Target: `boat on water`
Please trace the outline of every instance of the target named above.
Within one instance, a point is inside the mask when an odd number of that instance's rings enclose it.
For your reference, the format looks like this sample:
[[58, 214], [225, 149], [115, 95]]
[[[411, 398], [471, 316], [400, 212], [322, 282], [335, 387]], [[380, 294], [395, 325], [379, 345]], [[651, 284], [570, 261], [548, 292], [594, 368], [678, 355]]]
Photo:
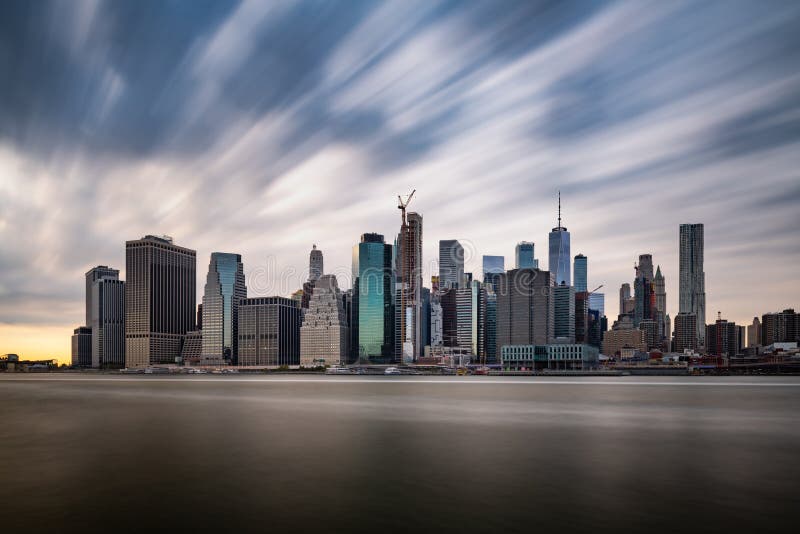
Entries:
[[346, 367], [331, 367], [325, 370], [325, 374], [332, 375], [347, 375], [352, 374], [351, 370]]
[[387, 367], [384, 372], [385, 375], [399, 375], [403, 373], [396, 367]]

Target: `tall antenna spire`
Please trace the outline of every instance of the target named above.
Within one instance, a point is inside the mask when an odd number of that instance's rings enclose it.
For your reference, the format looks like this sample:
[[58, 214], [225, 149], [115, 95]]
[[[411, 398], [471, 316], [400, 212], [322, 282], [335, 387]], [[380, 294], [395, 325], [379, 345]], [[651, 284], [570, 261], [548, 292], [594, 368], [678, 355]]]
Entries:
[[558, 192], [558, 227], [561, 228], [561, 212], [560, 193], [560, 189]]

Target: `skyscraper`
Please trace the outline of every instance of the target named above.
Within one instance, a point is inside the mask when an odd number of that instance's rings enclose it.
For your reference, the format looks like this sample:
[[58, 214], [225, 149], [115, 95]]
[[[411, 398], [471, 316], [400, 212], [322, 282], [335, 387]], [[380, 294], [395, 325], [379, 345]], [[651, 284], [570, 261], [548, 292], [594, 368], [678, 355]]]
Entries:
[[422, 324], [422, 254], [423, 220], [421, 215], [414, 212], [409, 212], [401, 227], [397, 242], [397, 257], [398, 291], [397, 308], [398, 320], [397, 345], [395, 349], [402, 361], [413, 361], [422, 356], [423, 346], [421, 342]]
[[679, 313], [695, 313], [696, 320], [697, 342], [698, 346], [704, 346], [705, 339], [705, 277], [703, 268], [704, 262], [704, 224], [681, 224], [679, 232]]
[[392, 269], [392, 246], [385, 243], [383, 235], [372, 233], [362, 235], [360, 243], [353, 247], [354, 313], [358, 319], [358, 342], [357, 353], [359, 359], [377, 362], [391, 362], [394, 358], [394, 281]]
[[274, 296], [273, 297], [245, 298], [240, 301], [238, 317], [238, 365], [243, 366], [283, 366], [298, 365], [300, 361], [300, 339], [301, 317], [299, 303], [293, 299]]
[[300, 364], [309, 368], [316, 365], [337, 365], [346, 364], [349, 345], [349, 331], [346, 314], [342, 297], [335, 275], [322, 275], [316, 282], [314, 292], [310, 300], [309, 307], [300, 329]]
[[452, 288], [456, 287], [463, 281], [464, 275], [464, 250], [461, 244], [456, 240], [440, 240], [439, 245], [439, 278], [441, 288]]
[[77, 367], [87, 367], [91, 366], [91, 349], [92, 337], [91, 328], [84, 326], [80, 326], [74, 330], [71, 340], [71, 365]]
[[309, 257], [309, 282], [313, 282], [319, 279], [322, 275], [324, 271], [323, 262], [323, 255], [322, 251], [317, 249], [316, 244], [313, 244]]
[[500, 256], [484, 255], [482, 259], [483, 267], [483, 282], [486, 284], [492, 284], [496, 286], [496, 281], [498, 276], [505, 271], [504, 264], [504, 257]]
[[619, 297], [619, 310], [618, 315], [626, 314], [626, 308], [627, 304], [631, 297], [631, 287], [629, 283], [623, 283], [620, 288]]
[[538, 261], [535, 259], [534, 246], [533, 242], [522, 241], [517, 244], [515, 248], [515, 269], [531, 268], [538, 268]]
[[239, 302], [247, 296], [243, 266], [240, 254], [212, 252], [203, 297], [202, 311], [203, 315], [202, 344], [202, 354], [204, 358], [226, 360], [235, 365], [238, 352], [238, 312]]
[[601, 317], [605, 315], [604, 306], [604, 293], [596, 292], [589, 294], [589, 309], [598, 311]]
[[658, 325], [658, 332], [660, 339], [665, 339], [668, 335], [668, 328], [666, 324], [667, 313], [666, 312], [666, 300], [665, 279], [661, 272], [660, 265], [657, 267], [653, 282], [653, 288], [655, 300], [655, 308], [654, 317]]
[[576, 316], [575, 303], [575, 291], [573, 287], [562, 283], [553, 288], [554, 320], [554, 329], [553, 338], [556, 343], [566, 343], [571, 344], [575, 343], [575, 320]]
[[651, 254], [641, 254], [639, 257], [638, 270], [639, 274], [647, 280], [647, 281], [652, 282], [654, 278], [653, 271], [653, 263]]
[[563, 283], [567, 285], [571, 285], [570, 252], [570, 235], [566, 228], [561, 225], [561, 213], [560, 192], [559, 192], [558, 215], [558, 226], [552, 229], [549, 235], [549, 270], [554, 276], [555, 285], [560, 285]]
[[125, 366], [125, 282], [118, 279], [117, 274], [97, 278], [91, 285], [91, 301], [92, 305], [90, 326], [92, 335], [91, 365], [95, 368], [120, 368]]
[[141, 239], [126, 242], [125, 327], [125, 363], [127, 367], [142, 367], [154, 364], [174, 363], [181, 356], [181, 347], [184, 334], [195, 327], [196, 287], [196, 251], [175, 245], [169, 236], [159, 237], [148, 235]]
[[92, 297], [92, 286], [95, 281], [104, 278], [118, 280], [119, 278], [119, 270], [108, 267], [109, 266], [101, 265], [91, 269], [85, 273], [86, 291], [85, 295], [86, 301], [86, 316], [85, 323], [88, 327], [91, 323], [92, 318], [91, 316], [93, 307], [91, 299]]
[[579, 254], [574, 257], [574, 289], [576, 293], [581, 292], [588, 292], [587, 284], [588, 285], [587, 279], [588, 273], [587, 257], [582, 254]]
[[739, 352], [741, 348], [739, 337], [739, 329], [735, 323], [722, 319], [720, 315], [714, 324], [707, 325], [706, 330], [706, 352], [711, 355], [730, 357], [736, 356]]
[[697, 333], [697, 316], [693, 313], [679, 312], [674, 319], [674, 337], [673, 350], [677, 352], [683, 352], [688, 349], [694, 351], [698, 350]]
[[498, 278], [497, 303], [496, 359], [500, 360], [503, 346], [516, 345], [546, 345], [552, 340], [554, 329], [553, 278], [550, 272], [533, 269], [517, 269], [506, 272]]

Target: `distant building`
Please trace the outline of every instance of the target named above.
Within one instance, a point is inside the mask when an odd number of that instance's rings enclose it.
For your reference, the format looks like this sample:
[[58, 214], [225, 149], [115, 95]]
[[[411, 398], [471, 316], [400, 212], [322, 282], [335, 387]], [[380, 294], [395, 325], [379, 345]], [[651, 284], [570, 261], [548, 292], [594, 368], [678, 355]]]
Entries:
[[188, 331], [184, 337], [184, 341], [181, 353], [181, 360], [184, 365], [201, 364], [202, 356], [202, 344], [203, 340], [202, 331], [198, 329], [199, 330], [194, 330]]
[[605, 297], [604, 293], [593, 292], [589, 294], [589, 309], [598, 311], [601, 316], [605, 315], [604, 304]]
[[238, 311], [240, 301], [247, 297], [247, 291], [241, 254], [212, 252], [203, 297], [203, 307], [202, 352], [204, 358], [225, 360], [235, 365], [238, 352]]
[[[696, 325], [696, 338], [698, 346], [704, 346], [706, 309], [705, 294], [704, 251], [704, 224], [681, 224], [679, 232], [679, 313], [694, 314]], [[679, 329], [676, 322], [675, 330]]]
[[480, 309], [480, 333], [483, 342], [479, 344], [479, 349], [478, 356], [488, 364], [493, 364], [497, 363], [497, 298], [493, 284], [484, 284], [481, 289], [480, 296], [481, 300]]
[[243, 366], [285, 366], [300, 365], [300, 308], [296, 300], [274, 296], [242, 299], [239, 306], [238, 322], [239, 352], [238, 365]]
[[322, 275], [316, 282], [314, 293], [300, 330], [300, 365], [307, 367], [312, 367], [318, 365], [342, 365], [347, 363], [347, 357], [349, 349], [349, 329], [346, 314], [341, 295], [335, 275]]
[[497, 299], [497, 325], [496, 342], [497, 358], [500, 358], [502, 346], [510, 345], [546, 345], [554, 335], [553, 279], [550, 272], [536, 269], [514, 269], [503, 274], [498, 278]]
[[71, 361], [73, 366], [78, 367], [91, 367], [92, 363], [92, 329], [86, 326], [82, 326], [75, 329], [71, 341]]
[[503, 347], [501, 353], [501, 360], [502, 368], [507, 371], [538, 370], [546, 369], [557, 370], [588, 370], [596, 367], [599, 359], [599, 352], [597, 348], [586, 344], [550, 344], [546, 345], [512, 345]]
[[497, 277], [505, 271], [504, 264], [504, 256], [495, 256], [483, 255], [483, 280], [484, 284], [492, 284], [494, 288], [496, 285]]
[[620, 288], [619, 297], [619, 315], [623, 315], [626, 314], [626, 303], [630, 300], [631, 296], [631, 286], [627, 283], [623, 283]]
[[574, 257], [574, 288], [576, 293], [584, 292], [588, 292], [588, 283], [587, 279], [588, 275], [588, 260], [586, 256], [582, 254], [579, 254]]
[[643, 352], [647, 350], [644, 334], [642, 330], [634, 327], [632, 322], [629, 317], [623, 317], [613, 325], [612, 329], [605, 332], [602, 342], [603, 354], [610, 356], [615, 356], [620, 355], [622, 350], [626, 348], [633, 348], [634, 350]]
[[309, 257], [309, 281], [313, 282], [319, 279], [324, 272], [323, 257], [322, 251], [317, 249], [316, 244], [313, 244]]
[[673, 346], [673, 351], [681, 353], [688, 349], [693, 351], [697, 351], [699, 344], [697, 333], [697, 316], [693, 313], [678, 312], [674, 320], [674, 330], [673, 335], [674, 339]]
[[531, 269], [538, 268], [538, 260], [535, 259], [534, 248], [534, 242], [522, 241], [517, 244], [515, 248], [515, 269]]
[[148, 235], [141, 239], [126, 242], [125, 325], [125, 366], [130, 367], [142, 367], [158, 364], [174, 363], [180, 359], [183, 336], [195, 327], [196, 297], [196, 251], [175, 245], [170, 237], [159, 237]]
[[552, 229], [549, 235], [549, 271], [554, 275], [554, 281], [556, 286], [563, 284], [571, 287], [570, 250], [570, 234], [566, 228], [561, 225], [561, 217], [560, 192], [559, 193], [558, 226]]
[[747, 327], [747, 343], [748, 347], [756, 347], [761, 346], [761, 323], [758, 317], [754, 317], [752, 324]]
[[795, 313], [794, 309], [786, 309], [781, 312], [762, 314], [761, 325], [761, 341], [764, 346], [788, 342], [800, 342], [800, 314]]
[[575, 318], [576, 314], [575, 305], [575, 292], [574, 288], [563, 283], [559, 285], [555, 286], [553, 290], [554, 300], [554, 331], [553, 336], [556, 343], [560, 343], [575, 344]]
[[378, 363], [387, 363], [395, 360], [394, 349], [394, 295], [395, 291], [392, 261], [392, 246], [385, 243], [382, 235], [370, 233], [362, 235], [361, 242], [353, 247], [353, 300], [354, 312], [357, 317], [358, 359]]
[[89, 270], [85, 275], [86, 287], [86, 307], [87, 326], [90, 330], [91, 340], [91, 360], [89, 364], [93, 368], [108, 367], [118, 368], [125, 366], [125, 283], [119, 279], [119, 271], [105, 266], [98, 266]]
[[458, 287], [463, 280], [464, 274], [464, 250], [462, 245], [456, 240], [440, 240], [439, 245], [439, 279], [441, 288], [451, 288]]
[[724, 320], [718, 317], [717, 321], [713, 324], [706, 326], [706, 352], [711, 355], [730, 357], [736, 356], [740, 351], [739, 329], [735, 323]]
[[422, 297], [423, 281], [422, 277], [423, 267], [422, 249], [423, 229], [423, 218], [419, 213], [410, 212], [398, 235], [396, 248], [397, 297], [395, 304], [397, 318], [395, 350], [397, 360], [409, 363], [418, 359], [423, 355], [422, 330]]

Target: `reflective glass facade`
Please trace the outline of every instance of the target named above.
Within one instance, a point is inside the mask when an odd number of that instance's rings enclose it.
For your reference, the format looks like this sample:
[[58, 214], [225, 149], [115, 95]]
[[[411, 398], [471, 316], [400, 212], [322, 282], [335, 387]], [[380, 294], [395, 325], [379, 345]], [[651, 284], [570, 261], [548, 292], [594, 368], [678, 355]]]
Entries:
[[517, 244], [515, 250], [515, 269], [527, 268], [529, 269], [538, 268], [538, 262], [536, 262], [534, 254], [534, 243], [524, 241]]
[[238, 345], [237, 325], [239, 301], [247, 296], [243, 267], [240, 254], [213, 252], [211, 257], [203, 299], [203, 338], [202, 349], [204, 357], [223, 358], [235, 363]]
[[356, 315], [358, 319], [358, 358], [362, 360], [383, 361], [391, 361], [394, 357], [393, 343], [394, 329], [393, 297], [394, 293], [394, 282], [392, 270], [392, 246], [385, 243], [382, 234], [364, 234], [360, 243], [353, 248], [354, 303], [357, 307]]
[[549, 271], [555, 276], [555, 285], [560, 285], [562, 282], [567, 285], [571, 285], [570, 246], [570, 235], [566, 228], [560, 226], [553, 229], [549, 235]]
[[581, 254], [577, 254], [574, 259], [574, 287], [576, 292], [584, 292], [588, 291], [587, 286], [587, 257]]

